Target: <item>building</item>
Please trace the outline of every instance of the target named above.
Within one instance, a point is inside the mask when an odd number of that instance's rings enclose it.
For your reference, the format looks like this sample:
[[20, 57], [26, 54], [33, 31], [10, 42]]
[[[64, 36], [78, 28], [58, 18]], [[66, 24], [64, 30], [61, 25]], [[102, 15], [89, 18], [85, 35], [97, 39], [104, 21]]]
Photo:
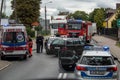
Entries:
[[117, 3], [116, 5], [116, 9], [112, 9], [108, 8], [106, 12], [107, 16], [106, 14], [106, 19], [104, 20], [103, 25], [105, 28], [112, 28], [112, 21], [115, 20], [116, 20], [116, 13], [117, 15], [116, 11], [119, 7], [120, 9], [120, 3]]
[[[116, 18], [116, 11], [112, 14], [110, 13], [108, 17], [104, 20], [103, 25], [105, 28], [112, 28], [112, 21], [116, 19], [115, 16]], [[111, 15], [110, 16], [110, 14], [111, 14]]]

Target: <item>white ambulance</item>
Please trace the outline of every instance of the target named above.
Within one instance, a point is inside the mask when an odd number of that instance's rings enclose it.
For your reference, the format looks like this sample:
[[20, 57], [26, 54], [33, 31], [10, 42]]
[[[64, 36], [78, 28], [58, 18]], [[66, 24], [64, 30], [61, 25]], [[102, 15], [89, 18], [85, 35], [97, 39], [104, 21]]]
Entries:
[[1, 59], [5, 59], [7, 57], [21, 57], [23, 59], [27, 59], [27, 55], [29, 54], [27, 42], [27, 34], [25, 26], [24, 26], [21, 24], [13, 24], [11, 25], [1, 25], [0, 28], [0, 49]]

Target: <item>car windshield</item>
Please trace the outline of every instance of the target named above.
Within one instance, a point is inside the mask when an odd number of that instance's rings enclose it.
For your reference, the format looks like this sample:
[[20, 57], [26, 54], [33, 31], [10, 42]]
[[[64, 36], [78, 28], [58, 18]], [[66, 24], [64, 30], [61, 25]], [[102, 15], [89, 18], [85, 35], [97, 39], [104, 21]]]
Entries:
[[68, 29], [71, 30], [80, 30], [81, 28], [81, 24], [76, 24], [78, 23], [74, 24], [76, 23], [72, 24], [69, 23], [68, 25]]
[[80, 62], [79, 61], [80, 64], [89, 65], [101, 65], [99, 66], [106, 65], [113, 65], [114, 63], [112, 57], [107, 56], [109, 57], [104, 56], [106, 57], [102, 56], [85, 56], [83, 57], [82, 58]]
[[49, 38], [48, 41], [49, 45], [55, 38]]

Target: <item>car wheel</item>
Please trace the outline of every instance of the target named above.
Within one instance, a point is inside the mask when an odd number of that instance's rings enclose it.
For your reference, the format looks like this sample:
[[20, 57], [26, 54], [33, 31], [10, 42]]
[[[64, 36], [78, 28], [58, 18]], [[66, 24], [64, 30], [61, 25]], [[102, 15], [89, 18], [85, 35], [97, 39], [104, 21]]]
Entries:
[[49, 55], [51, 53], [48, 51], [46, 51], [46, 54]]
[[5, 60], [5, 56], [1, 56], [1, 60]]
[[23, 60], [27, 60], [27, 54], [26, 54], [24, 55], [23, 56]]

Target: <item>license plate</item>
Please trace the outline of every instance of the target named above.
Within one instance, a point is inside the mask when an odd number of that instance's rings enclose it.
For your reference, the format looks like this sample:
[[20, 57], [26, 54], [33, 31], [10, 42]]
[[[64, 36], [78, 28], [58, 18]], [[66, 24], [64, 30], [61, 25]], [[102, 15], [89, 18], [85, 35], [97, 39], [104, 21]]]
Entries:
[[74, 36], [76, 36], [76, 33], [71, 34]]
[[90, 71], [90, 74], [93, 75], [104, 75], [105, 73], [105, 71]]
[[60, 49], [60, 47], [55, 47], [55, 49]]

